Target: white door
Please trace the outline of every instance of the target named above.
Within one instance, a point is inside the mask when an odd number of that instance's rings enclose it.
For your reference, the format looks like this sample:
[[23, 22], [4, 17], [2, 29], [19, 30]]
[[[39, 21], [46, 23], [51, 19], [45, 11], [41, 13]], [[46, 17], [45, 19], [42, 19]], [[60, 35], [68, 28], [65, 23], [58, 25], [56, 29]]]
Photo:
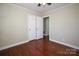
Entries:
[[36, 29], [34, 28], [36, 28], [35, 24], [36, 24], [35, 20], [36, 22], [35, 15], [29, 14], [28, 15], [28, 23], [27, 21], [28, 25], [28, 39], [31, 40], [36, 39]]
[[43, 21], [42, 17], [37, 16], [36, 19], [36, 29], [37, 33], [36, 31], [37, 35], [37, 39], [43, 38]]

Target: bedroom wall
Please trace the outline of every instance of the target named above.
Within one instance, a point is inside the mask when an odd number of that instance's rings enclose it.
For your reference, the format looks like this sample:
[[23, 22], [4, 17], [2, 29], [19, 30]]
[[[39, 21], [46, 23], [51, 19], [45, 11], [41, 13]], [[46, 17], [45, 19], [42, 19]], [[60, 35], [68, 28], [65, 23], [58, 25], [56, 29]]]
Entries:
[[70, 5], [66, 7], [61, 8], [55, 11], [52, 10], [51, 15], [50, 13], [46, 14], [50, 16], [50, 22], [49, 20], [50, 25], [49, 28], [50, 26], [49, 32], [50, 36], [50, 40], [59, 42], [67, 44], [67, 45], [75, 47], [79, 49], [79, 4], [74, 4]]
[[[0, 4], [0, 49], [2, 49], [3, 47], [3, 49], [8, 47], [9, 46], [20, 43], [21, 42], [23, 42], [28, 41], [28, 37], [27, 28], [27, 17], [28, 13], [34, 14], [34, 12], [28, 10], [18, 6], [11, 4]], [[36, 13], [35, 14], [36, 16]]]

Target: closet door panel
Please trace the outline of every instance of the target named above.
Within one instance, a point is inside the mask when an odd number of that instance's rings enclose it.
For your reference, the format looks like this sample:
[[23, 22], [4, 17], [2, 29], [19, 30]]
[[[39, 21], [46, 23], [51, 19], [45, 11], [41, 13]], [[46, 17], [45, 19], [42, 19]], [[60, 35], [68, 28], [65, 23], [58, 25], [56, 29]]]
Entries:
[[35, 27], [36, 29], [35, 22], [35, 15], [33, 15], [29, 14], [28, 17], [28, 36], [29, 40], [37, 39], [36, 38], [36, 30]]
[[37, 39], [43, 38], [43, 21], [42, 17], [37, 16], [36, 19], [37, 27], [36, 25], [37, 29]]

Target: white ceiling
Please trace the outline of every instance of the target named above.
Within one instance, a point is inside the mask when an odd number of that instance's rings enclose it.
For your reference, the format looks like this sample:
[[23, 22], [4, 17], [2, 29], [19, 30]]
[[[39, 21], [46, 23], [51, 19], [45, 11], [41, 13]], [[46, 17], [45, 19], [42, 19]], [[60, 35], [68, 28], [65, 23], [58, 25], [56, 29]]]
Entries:
[[42, 12], [40, 13], [46, 12], [57, 8], [70, 4], [68, 3], [52, 3], [52, 5], [48, 6], [47, 5], [45, 6], [38, 7], [38, 5], [37, 7], [38, 3], [16, 3], [16, 4], [29, 9], [36, 12]]

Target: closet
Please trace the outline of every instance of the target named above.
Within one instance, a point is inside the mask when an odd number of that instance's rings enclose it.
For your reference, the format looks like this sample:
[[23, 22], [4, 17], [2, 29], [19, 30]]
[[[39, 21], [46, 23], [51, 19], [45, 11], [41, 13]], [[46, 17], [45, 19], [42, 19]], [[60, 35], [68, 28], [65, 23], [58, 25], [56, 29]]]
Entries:
[[28, 14], [28, 20], [27, 18], [28, 22], [27, 21], [28, 25], [28, 39], [30, 40], [43, 38], [43, 21], [42, 17], [31, 14]]

